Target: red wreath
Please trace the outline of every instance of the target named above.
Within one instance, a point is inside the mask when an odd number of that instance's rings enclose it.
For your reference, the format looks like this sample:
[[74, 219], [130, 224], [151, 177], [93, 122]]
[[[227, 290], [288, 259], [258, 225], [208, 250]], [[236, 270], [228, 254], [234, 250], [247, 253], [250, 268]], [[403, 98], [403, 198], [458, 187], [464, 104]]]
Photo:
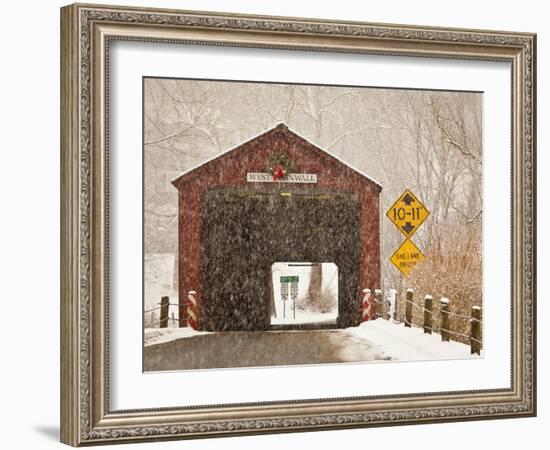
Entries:
[[287, 176], [292, 172], [293, 165], [292, 161], [286, 154], [282, 153], [275, 153], [270, 157], [269, 171], [272, 176], [274, 181], [278, 181], [283, 179]]

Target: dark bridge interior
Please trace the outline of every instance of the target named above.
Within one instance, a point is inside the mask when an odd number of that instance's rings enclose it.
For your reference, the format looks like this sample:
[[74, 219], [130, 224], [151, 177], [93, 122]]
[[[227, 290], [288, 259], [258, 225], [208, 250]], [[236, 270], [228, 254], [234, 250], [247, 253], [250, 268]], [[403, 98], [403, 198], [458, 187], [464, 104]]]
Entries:
[[201, 311], [200, 315], [201, 329], [212, 331], [265, 330], [270, 328], [270, 302], [271, 268], [273, 263], [279, 261], [299, 261], [333, 262], [338, 266], [338, 327], [356, 326], [360, 319], [360, 295], [359, 276], [360, 252], [360, 205], [355, 193], [323, 189], [309, 190], [285, 186], [271, 185], [262, 189], [238, 188], [214, 188], [204, 193], [201, 202], [201, 242], [202, 250]]

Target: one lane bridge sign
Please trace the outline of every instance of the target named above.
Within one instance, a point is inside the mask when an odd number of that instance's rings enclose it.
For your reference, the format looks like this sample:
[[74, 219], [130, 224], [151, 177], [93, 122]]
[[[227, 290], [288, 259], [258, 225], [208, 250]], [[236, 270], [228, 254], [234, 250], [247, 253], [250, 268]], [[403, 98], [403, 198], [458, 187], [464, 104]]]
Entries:
[[413, 242], [408, 239], [406, 239], [400, 247], [395, 252], [391, 257], [390, 260], [398, 270], [406, 276], [409, 276], [410, 272], [416, 267], [416, 265], [426, 259], [425, 255], [420, 251]]
[[390, 208], [387, 212], [386, 215], [407, 238], [411, 237], [418, 229], [422, 223], [426, 220], [430, 213], [426, 208], [411, 191], [407, 189]]

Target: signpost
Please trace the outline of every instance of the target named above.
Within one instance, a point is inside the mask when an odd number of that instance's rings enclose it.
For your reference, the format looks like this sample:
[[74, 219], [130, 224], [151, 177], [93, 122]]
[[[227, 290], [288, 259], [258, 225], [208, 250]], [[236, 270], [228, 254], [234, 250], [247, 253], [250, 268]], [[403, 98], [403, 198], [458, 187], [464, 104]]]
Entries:
[[407, 189], [403, 193], [388, 210], [386, 215], [399, 230], [405, 235], [406, 239], [390, 258], [391, 263], [404, 275], [407, 277], [417, 264], [425, 260], [427, 258], [410, 239], [410, 238], [428, 217], [430, 213], [422, 203], [411, 191]]
[[[285, 318], [286, 314], [286, 301], [288, 300], [289, 294], [289, 284], [284, 282], [281, 282], [281, 299], [283, 303], [283, 318]], [[282, 276], [281, 279], [283, 278]]]
[[293, 317], [295, 320], [296, 314], [296, 302], [298, 294], [298, 288], [299, 276], [280, 276], [281, 288], [281, 299], [283, 303], [283, 318], [287, 317], [286, 316], [286, 302], [289, 298], [289, 294], [290, 292], [290, 297], [293, 303]]

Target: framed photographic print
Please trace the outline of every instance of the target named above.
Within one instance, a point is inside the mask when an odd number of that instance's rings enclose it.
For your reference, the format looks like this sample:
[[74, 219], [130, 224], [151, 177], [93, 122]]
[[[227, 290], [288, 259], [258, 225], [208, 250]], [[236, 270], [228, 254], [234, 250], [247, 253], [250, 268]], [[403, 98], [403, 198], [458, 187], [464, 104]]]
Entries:
[[535, 34], [454, 29], [77, 4], [61, 9], [62, 167], [62, 418], [62, 442], [73, 445], [98, 444], [527, 416], [536, 414], [535, 287]]

